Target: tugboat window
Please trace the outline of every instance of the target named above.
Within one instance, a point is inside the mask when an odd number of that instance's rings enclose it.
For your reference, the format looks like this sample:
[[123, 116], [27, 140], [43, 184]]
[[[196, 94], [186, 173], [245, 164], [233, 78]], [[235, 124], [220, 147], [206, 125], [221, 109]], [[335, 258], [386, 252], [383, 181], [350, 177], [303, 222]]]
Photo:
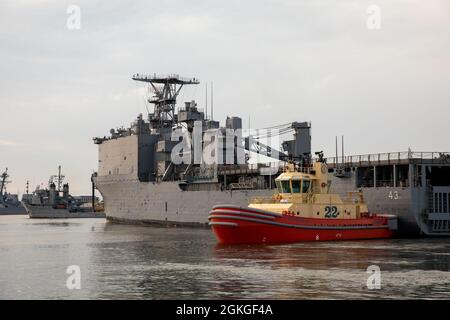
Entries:
[[300, 193], [300, 182], [302, 181], [298, 180], [292, 180], [292, 192], [295, 193]]
[[279, 181], [275, 181], [276, 185], [277, 188], [279, 193], [283, 193], [282, 187], [281, 186], [281, 182]]
[[309, 191], [310, 185], [310, 180], [303, 180], [302, 194], [303, 193], [307, 193]]
[[282, 189], [282, 193], [291, 193], [290, 182], [289, 180], [284, 180], [286, 181], [281, 181]]

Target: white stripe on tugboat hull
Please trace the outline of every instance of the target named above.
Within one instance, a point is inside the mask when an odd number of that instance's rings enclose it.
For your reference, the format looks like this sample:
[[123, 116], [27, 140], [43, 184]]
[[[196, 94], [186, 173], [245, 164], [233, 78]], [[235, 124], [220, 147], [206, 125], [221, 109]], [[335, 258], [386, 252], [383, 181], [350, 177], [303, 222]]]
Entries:
[[209, 222], [209, 225], [214, 226], [218, 225], [221, 226], [228, 226], [235, 227], [240, 226], [236, 223], [228, 222]]
[[[210, 210], [210, 215], [215, 214], [235, 214], [239, 215], [252, 217], [264, 219], [274, 220], [276, 217], [276, 216], [265, 216], [258, 213], [244, 212], [240, 211], [226, 210], [212, 210], [211, 212]], [[281, 216], [279, 215], [277, 215], [277, 217], [279, 217]]]
[[272, 216], [276, 217], [280, 217], [280, 214], [273, 212], [267, 211], [260, 209], [257, 208], [243, 207], [231, 205], [214, 205], [212, 211], [216, 211], [218, 209], [229, 209], [241, 211], [245, 211], [263, 214]]
[[[295, 225], [264, 220], [259, 219], [242, 217], [227, 215], [210, 215], [208, 218], [209, 220], [214, 219], [227, 219], [238, 220], [249, 222], [254, 222], [282, 227], [305, 229], [331, 230], [349, 230], [372, 229], [382, 229], [389, 228], [389, 225], [373, 226], [343, 226], [345, 225], [339, 226], [313, 226]], [[211, 226], [211, 221], [210, 224]]]

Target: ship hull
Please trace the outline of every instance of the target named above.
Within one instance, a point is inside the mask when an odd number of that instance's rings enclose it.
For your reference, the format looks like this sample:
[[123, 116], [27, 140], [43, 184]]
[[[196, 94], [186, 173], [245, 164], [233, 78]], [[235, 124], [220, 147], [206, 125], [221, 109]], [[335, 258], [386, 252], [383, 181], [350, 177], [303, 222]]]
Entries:
[[215, 206], [209, 217], [210, 224], [219, 243], [224, 244], [254, 244], [287, 243], [317, 241], [327, 241], [388, 238], [393, 237], [393, 232], [390, 228], [389, 219], [397, 219], [393, 217], [376, 216], [358, 219], [340, 219], [336, 220], [311, 218], [304, 218], [293, 216], [282, 215], [265, 211], [248, 208], [242, 208], [234, 206]]
[[24, 204], [26, 210], [30, 218], [37, 219], [54, 219], [77, 218], [105, 218], [105, 214], [102, 212], [95, 212], [91, 211], [81, 212], [71, 212], [66, 209], [56, 209], [50, 206], [36, 206]]
[[[164, 182], [160, 183], [142, 182], [131, 176], [106, 176], [96, 177], [96, 186], [102, 195], [105, 202], [105, 212], [108, 220], [116, 223], [156, 225], [174, 225], [194, 227], [208, 227], [208, 218], [211, 208], [219, 203], [228, 203], [236, 206], [247, 207], [252, 197], [267, 197], [273, 194], [275, 190], [240, 190], [182, 191], [176, 182]], [[404, 236], [416, 236], [420, 234], [420, 229], [416, 220], [411, 200], [410, 190], [402, 188], [389, 188], [371, 189], [367, 188], [363, 190], [370, 212], [396, 215], [398, 219], [398, 229], [397, 234]], [[353, 187], [349, 186], [339, 186], [335, 192], [344, 194]], [[390, 200], [388, 196], [392, 192], [398, 192], [400, 200]]]
[[253, 197], [273, 195], [273, 190], [236, 190], [182, 191], [177, 182], [150, 183], [124, 177], [96, 177], [96, 186], [102, 195], [105, 205], [105, 212], [108, 220], [119, 223], [136, 224], [176, 225], [187, 226], [207, 227], [210, 208], [219, 203], [230, 203], [241, 206], [247, 206], [249, 201]]
[[26, 215], [27, 213], [24, 207], [22, 206], [18, 206], [20, 207], [12, 207], [0, 208], [0, 215]]

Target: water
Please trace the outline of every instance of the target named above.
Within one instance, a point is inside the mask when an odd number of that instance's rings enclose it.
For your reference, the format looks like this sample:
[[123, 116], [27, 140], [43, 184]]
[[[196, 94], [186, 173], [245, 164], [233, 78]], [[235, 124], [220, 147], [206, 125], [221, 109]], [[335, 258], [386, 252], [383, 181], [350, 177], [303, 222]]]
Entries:
[[[25, 216], [0, 216], [0, 299], [224, 299], [228, 298], [265, 299], [349, 299], [390, 298], [399, 299], [418, 298], [435, 299], [450, 298], [450, 239], [404, 239], [344, 242], [320, 242], [285, 245], [245, 246], [230, 247], [218, 246], [211, 231], [204, 229], [143, 227], [111, 224], [102, 219], [32, 220]], [[69, 265], [79, 265], [81, 272], [81, 290], [69, 290], [66, 286], [67, 277], [66, 270]], [[381, 270], [381, 290], [371, 290], [367, 289], [367, 268], [371, 265], [378, 265]]]

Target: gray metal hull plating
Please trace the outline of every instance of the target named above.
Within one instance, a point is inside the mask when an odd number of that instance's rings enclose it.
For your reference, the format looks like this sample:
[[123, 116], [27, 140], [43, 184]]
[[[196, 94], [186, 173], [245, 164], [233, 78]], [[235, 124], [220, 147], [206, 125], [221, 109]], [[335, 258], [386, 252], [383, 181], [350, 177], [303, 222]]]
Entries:
[[[209, 212], [214, 205], [221, 204], [231, 204], [239, 206], [247, 206], [250, 198], [257, 196], [268, 196], [273, 194], [273, 190], [223, 191], [181, 191], [177, 182], [152, 183], [140, 182], [136, 179], [121, 178], [117, 177], [97, 177], [97, 186], [105, 201], [105, 210], [107, 218], [112, 221], [126, 223], [176, 224], [187, 225], [207, 225]], [[370, 211], [374, 212], [394, 214], [399, 217], [399, 230], [404, 234], [419, 234], [420, 230], [411, 206], [411, 195], [409, 189], [399, 188], [367, 188], [363, 190]], [[347, 190], [341, 186], [340, 191], [344, 194], [351, 189]]]
[[[420, 229], [417, 222], [415, 211], [412, 201], [411, 190], [410, 188], [397, 187], [378, 187], [376, 188], [360, 188], [363, 192], [369, 211], [373, 213], [392, 214], [398, 216], [398, 233], [415, 235], [420, 234]], [[356, 190], [356, 185], [355, 178], [353, 175], [349, 178], [341, 178], [330, 176], [331, 180], [331, 192], [340, 194], [344, 198], [346, 197], [347, 193]]]
[[[179, 187], [177, 182], [165, 182], [161, 183], [141, 182], [137, 179], [126, 175], [116, 176], [96, 177], [96, 184], [105, 201], [105, 211], [107, 219], [115, 222], [139, 224], [171, 224], [197, 226], [207, 226], [209, 212], [214, 205], [221, 204], [230, 204], [240, 206], [247, 206], [250, 198], [258, 196], [270, 196], [275, 191], [271, 190], [221, 191], [182, 191]], [[422, 195], [423, 189], [408, 188], [381, 187], [377, 188], [362, 188], [370, 212], [376, 213], [391, 214], [398, 216], [398, 234], [406, 236], [416, 236], [428, 233], [428, 228], [420, 222], [421, 211], [425, 208], [426, 196]], [[345, 196], [347, 192], [354, 190], [353, 179], [341, 179], [333, 177], [332, 191]]]
[[20, 207], [14, 207], [0, 208], [0, 215], [26, 215], [27, 213], [24, 207], [22, 206], [18, 206]]
[[96, 185], [104, 198], [106, 215], [109, 220], [130, 223], [142, 223], [198, 225], [207, 225], [209, 212], [214, 205], [223, 203], [243, 206], [247, 206], [250, 198], [258, 196], [269, 196], [273, 194], [273, 190], [207, 191], [182, 191], [179, 187], [177, 182], [151, 183], [147, 182], [140, 182], [136, 179], [121, 178], [116, 176], [114, 177], [97, 177]]
[[96, 212], [69, 212], [69, 210], [63, 209], [55, 209], [49, 206], [37, 206], [25, 205], [26, 210], [30, 218], [54, 219], [77, 218], [104, 218], [106, 217], [104, 213]]

